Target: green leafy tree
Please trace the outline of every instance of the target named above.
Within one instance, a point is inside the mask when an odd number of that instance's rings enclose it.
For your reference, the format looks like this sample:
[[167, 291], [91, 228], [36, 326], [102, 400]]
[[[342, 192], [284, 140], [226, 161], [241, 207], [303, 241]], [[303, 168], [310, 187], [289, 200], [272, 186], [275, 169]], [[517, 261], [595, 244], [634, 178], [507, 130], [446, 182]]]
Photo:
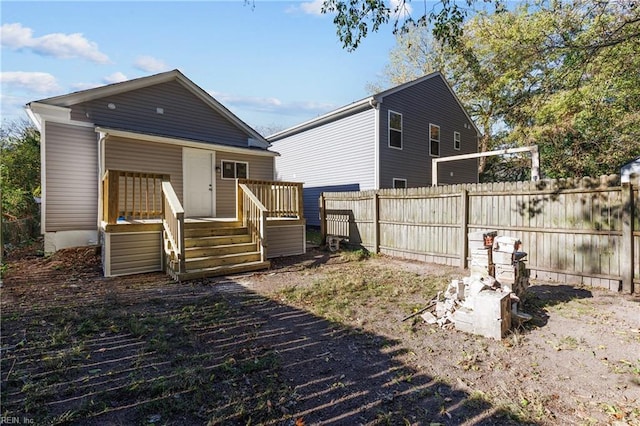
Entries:
[[2, 212], [4, 220], [12, 220], [35, 217], [38, 215], [38, 207], [34, 197], [40, 197], [40, 137], [39, 132], [25, 121], [19, 121], [1, 125], [0, 131], [0, 183], [2, 192]]
[[[560, 177], [616, 173], [623, 162], [640, 155], [640, 54], [640, 7], [622, 2], [592, 2], [578, 0], [569, 2], [539, 2], [533, 7], [523, 4], [513, 10], [496, 13], [478, 13], [469, 20], [454, 44], [438, 43], [426, 29], [402, 34], [387, 70], [388, 81], [397, 84], [433, 70], [433, 65], [439, 66], [483, 133], [479, 147], [481, 151], [502, 147], [538, 144], [541, 152], [543, 172], [547, 177]], [[527, 161], [515, 157], [503, 159], [491, 159], [480, 163], [484, 178], [506, 180], [520, 179], [526, 175]]]
[[414, 27], [429, 27], [437, 40], [454, 45], [463, 33], [463, 23], [467, 17], [474, 12], [473, 5], [490, 5], [494, 10], [502, 11], [505, 3], [501, 0], [440, 0], [435, 2], [419, 1], [412, 2], [421, 6], [421, 13], [414, 14], [411, 0], [399, 0], [395, 2], [384, 0], [324, 0], [321, 12], [333, 14], [338, 38], [347, 50], [355, 50], [361, 42], [369, 33], [378, 31], [381, 26], [392, 21], [394, 34], [401, 34], [407, 32]]

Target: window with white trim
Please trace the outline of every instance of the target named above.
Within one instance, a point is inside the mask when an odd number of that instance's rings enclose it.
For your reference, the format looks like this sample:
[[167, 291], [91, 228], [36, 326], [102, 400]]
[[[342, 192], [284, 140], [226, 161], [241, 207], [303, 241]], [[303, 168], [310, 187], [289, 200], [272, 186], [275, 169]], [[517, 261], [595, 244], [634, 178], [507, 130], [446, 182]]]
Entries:
[[460, 150], [461, 148], [461, 136], [460, 132], [455, 131], [454, 134], [454, 149], [456, 150]]
[[440, 126], [433, 124], [429, 124], [429, 129], [430, 154], [430, 155], [436, 157], [440, 156]]
[[402, 126], [402, 114], [389, 110], [388, 113], [388, 146], [391, 148], [402, 149], [403, 145]]
[[393, 188], [396, 189], [402, 189], [407, 188], [407, 180], [405, 179], [397, 178], [393, 178]]
[[221, 162], [221, 179], [234, 179], [238, 178], [240, 179], [244, 179], [248, 178], [248, 162], [227, 161], [223, 160]]

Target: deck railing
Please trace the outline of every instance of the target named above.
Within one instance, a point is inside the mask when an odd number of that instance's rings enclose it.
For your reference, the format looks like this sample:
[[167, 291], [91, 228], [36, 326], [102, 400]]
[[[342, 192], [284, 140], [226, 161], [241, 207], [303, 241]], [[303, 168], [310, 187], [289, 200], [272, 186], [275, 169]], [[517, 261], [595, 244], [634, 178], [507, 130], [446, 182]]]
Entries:
[[185, 258], [184, 252], [185, 248], [184, 227], [184, 210], [170, 182], [165, 180], [160, 187], [162, 187], [163, 209], [163, 225], [165, 237], [164, 240], [164, 248], [170, 262], [174, 263], [173, 267], [174, 271], [181, 273], [186, 271]]
[[256, 197], [266, 209], [267, 217], [274, 218], [296, 218], [301, 219], [303, 216], [303, 210], [302, 183], [296, 182], [281, 182], [241, 179], [237, 182], [246, 186]]
[[103, 198], [103, 220], [109, 224], [115, 224], [120, 219], [130, 220], [135, 219], [157, 219], [162, 217], [162, 183], [169, 180], [169, 175], [153, 173], [135, 172], [116, 170], [108, 170], [104, 175], [102, 180]]
[[243, 225], [246, 226], [252, 237], [252, 242], [256, 243], [261, 253], [261, 261], [266, 261], [266, 248], [267, 244], [266, 237], [266, 231], [267, 209], [246, 184], [238, 182], [238, 187], [237, 198], [237, 219], [243, 222]]

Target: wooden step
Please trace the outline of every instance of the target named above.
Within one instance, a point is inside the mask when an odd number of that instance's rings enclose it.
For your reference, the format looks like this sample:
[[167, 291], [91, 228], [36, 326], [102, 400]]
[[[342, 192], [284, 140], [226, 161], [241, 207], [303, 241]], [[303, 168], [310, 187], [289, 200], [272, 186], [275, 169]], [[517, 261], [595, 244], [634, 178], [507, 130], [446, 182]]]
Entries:
[[249, 262], [240, 264], [228, 265], [224, 265], [210, 268], [206, 268], [180, 273], [171, 272], [171, 276], [178, 281], [184, 281], [218, 276], [238, 274], [241, 273], [266, 269], [270, 268], [270, 261], [258, 261], [254, 262]]
[[189, 221], [188, 218], [185, 222], [185, 230], [189, 229], [216, 228], [227, 228], [242, 227], [243, 223], [234, 219], [218, 219], [209, 221], [205, 220], [201, 221]]
[[198, 247], [193, 247], [185, 249], [185, 258], [190, 259], [199, 257], [216, 256], [229, 254], [253, 252], [257, 250], [257, 243], [249, 242], [247, 243], [239, 243], [233, 244]]
[[205, 227], [185, 228], [185, 238], [200, 237], [217, 236], [238, 235], [247, 234], [248, 232], [247, 228], [239, 226], [240, 227]]
[[209, 256], [186, 259], [185, 264], [187, 271], [208, 268], [225, 265], [229, 265], [242, 264], [252, 262], [259, 261], [261, 257], [261, 253], [258, 251], [253, 251], [255, 252], [229, 254], [217, 256]]
[[220, 245], [226, 245], [252, 242], [252, 236], [247, 234], [243, 234], [241, 235], [219, 236], [204, 237], [190, 238], [185, 238], [185, 248], [200, 247], [210, 247]]

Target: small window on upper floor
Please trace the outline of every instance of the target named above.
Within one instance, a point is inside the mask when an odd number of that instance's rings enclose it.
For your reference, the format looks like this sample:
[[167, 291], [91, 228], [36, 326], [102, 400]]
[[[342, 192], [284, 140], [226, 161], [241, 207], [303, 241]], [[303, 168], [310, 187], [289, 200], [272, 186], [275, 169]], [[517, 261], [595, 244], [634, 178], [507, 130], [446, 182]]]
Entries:
[[429, 127], [430, 156], [436, 156], [436, 157], [440, 156], [440, 128], [438, 125], [430, 124]]
[[222, 179], [248, 179], [248, 163], [246, 162], [226, 161], [221, 161], [222, 173]]
[[405, 179], [397, 178], [393, 178], [393, 188], [396, 189], [403, 189], [407, 188], [407, 180]]
[[389, 130], [388, 139], [388, 146], [392, 148], [402, 149], [403, 145], [402, 126], [402, 114], [392, 111], [388, 111], [388, 126]]
[[461, 136], [460, 132], [456, 132], [458, 131], [454, 132], [454, 149], [456, 150], [460, 150], [461, 148]]

